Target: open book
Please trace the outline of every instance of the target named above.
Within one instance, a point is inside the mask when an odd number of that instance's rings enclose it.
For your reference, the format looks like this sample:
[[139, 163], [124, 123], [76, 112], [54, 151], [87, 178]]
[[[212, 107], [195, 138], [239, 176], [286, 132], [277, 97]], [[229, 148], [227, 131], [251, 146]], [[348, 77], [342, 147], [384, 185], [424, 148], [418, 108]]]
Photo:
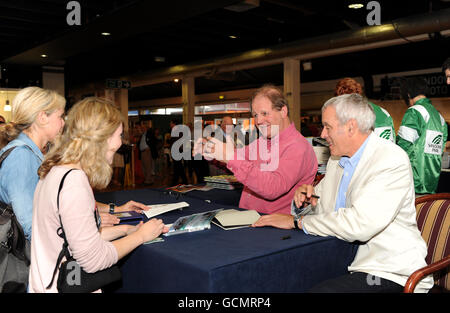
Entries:
[[247, 210], [241, 211], [233, 209], [223, 210], [216, 214], [214, 220], [211, 222], [225, 230], [237, 229], [250, 226], [260, 218], [260, 214], [254, 210]]

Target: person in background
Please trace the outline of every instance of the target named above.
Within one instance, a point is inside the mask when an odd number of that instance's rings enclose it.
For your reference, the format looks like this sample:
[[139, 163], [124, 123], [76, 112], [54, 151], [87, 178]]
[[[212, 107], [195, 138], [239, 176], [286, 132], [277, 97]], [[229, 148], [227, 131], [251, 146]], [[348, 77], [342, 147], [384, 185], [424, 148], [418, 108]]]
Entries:
[[[369, 101], [375, 113], [376, 117], [374, 128], [374, 133], [380, 137], [391, 141], [395, 143], [395, 131], [392, 117], [390, 115], [385, 109]], [[342, 78], [337, 84], [335, 88], [335, 97], [344, 94], [350, 94], [355, 93], [363, 95], [362, 86], [355, 80], [351, 78]]]
[[443, 117], [434, 107], [431, 102], [426, 96], [427, 85], [426, 80], [422, 78], [415, 77], [404, 80], [401, 86], [401, 91], [406, 103], [409, 107], [404, 116], [397, 137], [397, 144], [408, 154], [411, 164], [414, 177], [414, 182], [416, 194], [431, 194], [436, 192], [441, 170], [442, 156], [448, 135], [448, 131], [447, 126]]
[[163, 139], [159, 128], [155, 128], [154, 131], [154, 151], [152, 151], [153, 164], [154, 170], [154, 174], [157, 175], [161, 175], [163, 160]]
[[[191, 162], [194, 171], [197, 178], [197, 184], [201, 184], [205, 183], [204, 177], [209, 176], [210, 174], [210, 165], [208, 161], [201, 155], [196, 156], [194, 155]], [[194, 128], [198, 128], [199, 129], [203, 132], [203, 121], [201, 120], [196, 120], [198, 121], [194, 121], [194, 125], [192, 129], [191, 130], [191, 135], [194, 136]], [[194, 145], [192, 145], [192, 152], [194, 148]]]
[[0, 114], [0, 124], [5, 124], [6, 123], [6, 119], [2, 116]]
[[[175, 142], [181, 138], [176, 137], [172, 137], [172, 134], [169, 140], [170, 150], [172, 157], [173, 171], [173, 175], [170, 186], [174, 186], [179, 184], [179, 180], [181, 177], [182, 184], [188, 184], [188, 182], [185, 171], [182, 159], [178, 160], [175, 159], [172, 151], [172, 147]], [[174, 130], [174, 128], [178, 126], [178, 121], [176, 120], [171, 120], [170, 123], [171, 134]], [[177, 152], [182, 153], [182, 150]], [[179, 147], [183, 147], [186, 145], [183, 145]]]
[[[63, 226], [71, 254], [86, 272], [93, 273], [109, 267], [140, 245], [155, 238], [168, 230], [161, 220], [155, 219], [136, 225], [123, 225], [101, 228], [97, 221], [98, 211], [92, 188], [101, 189], [106, 187], [111, 181], [113, 156], [122, 144], [123, 118], [119, 110], [106, 100], [98, 98], [87, 98], [74, 105], [68, 114], [66, 128], [60, 140], [48, 154], [38, 171], [40, 179], [34, 197], [34, 203], [31, 254], [31, 264], [29, 278], [29, 292], [57, 292], [56, 283], [46, 289], [52, 280], [59, 253], [64, 241], [58, 234], [58, 227]], [[60, 193], [58, 191], [62, 178], [68, 173]], [[59, 206], [56, 205], [59, 193]]]
[[[234, 126], [233, 121], [231, 116], [224, 116], [221, 122], [220, 127], [217, 128], [215, 132], [214, 137], [221, 141], [225, 143], [227, 139], [233, 142], [234, 147], [236, 147], [236, 142], [234, 137], [233, 139], [233, 134]], [[212, 176], [225, 175], [232, 175], [231, 171], [227, 169], [226, 164], [217, 160], [213, 159], [208, 162], [209, 166], [209, 172]]]
[[[329, 99], [322, 107], [322, 122], [324, 126], [321, 136], [329, 143], [331, 156], [328, 162], [326, 175], [315, 187], [309, 184], [303, 185], [296, 189], [292, 205], [301, 208], [304, 204], [311, 203], [306, 209], [311, 211], [306, 214], [275, 214], [262, 216], [253, 227], [272, 226], [285, 229], [302, 229], [306, 234], [320, 236], [333, 236], [346, 241], [359, 243], [356, 255], [348, 270], [348, 274], [323, 282], [312, 288], [311, 292], [402, 292], [408, 278], [416, 270], [426, 266], [427, 247], [417, 226], [416, 217], [414, 183], [411, 167], [406, 153], [396, 145], [379, 137], [372, 131], [375, 119], [374, 111], [367, 99], [358, 94], [347, 94]], [[433, 276], [427, 276], [416, 287], [415, 292], [427, 292], [433, 285]]]
[[442, 70], [444, 73], [446, 77], [446, 81], [447, 85], [450, 85], [450, 57], [444, 61], [444, 62], [442, 66]]
[[153, 167], [153, 161], [149, 144], [149, 140], [146, 139], [152, 135], [151, 121], [143, 121], [143, 133], [139, 145], [141, 153], [141, 162], [144, 175], [144, 180], [143, 185], [152, 185], [154, 182], [152, 177]]
[[256, 91], [251, 100], [252, 116], [261, 134], [260, 138], [241, 149], [235, 149], [233, 143], [229, 140], [225, 143], [214, 138], [199, 139], [194, 148], [194, 154], [201, 153], [208, 159], [215, 159], [226, 163], [227, 167], [244, 186], [241, 197], [239, 207], [264, 213], [289, 213], [292, 199], [296, 189], [303, 184], [311, 184], [314, 180], [318, 166], [316, 157], [312, 147], [295, 127], [294, 123], [290, 121], [287, 101], [282, 92], [276, 87], [272, 85], [265, 85]]

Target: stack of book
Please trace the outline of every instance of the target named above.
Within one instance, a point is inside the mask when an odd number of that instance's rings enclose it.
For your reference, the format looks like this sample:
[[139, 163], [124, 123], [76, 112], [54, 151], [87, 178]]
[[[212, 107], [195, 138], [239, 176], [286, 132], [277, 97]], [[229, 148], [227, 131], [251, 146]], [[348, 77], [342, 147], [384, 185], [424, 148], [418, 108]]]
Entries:
[[244, 187], [243, 186], [233, 175], [220, 175], [216, 176], [208, 176], [204, 177], [205, 182], [206, 180], [207, 186], [209, 186], [215, 188], [228, 190], [232, 190], [240, 188]]

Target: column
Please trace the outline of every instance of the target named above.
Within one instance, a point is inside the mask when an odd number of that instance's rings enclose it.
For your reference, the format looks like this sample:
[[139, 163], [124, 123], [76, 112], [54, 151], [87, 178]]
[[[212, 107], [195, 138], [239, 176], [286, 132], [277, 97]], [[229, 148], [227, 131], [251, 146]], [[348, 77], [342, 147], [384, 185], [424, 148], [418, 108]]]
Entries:
[[184, 77], [182, 80], [182, 86], [183, 120], [183, 124], [186, 125], [189, 123], [193, 124], [194, 120], [195, 106], [195, 77]]
[[286, 96], [289, 106], [289, 112], [290, 120], [294, 122], [297, 129], [299, 132], [301, 129], [301, 114], [300, 91], [300, 60], [296, 59], [289, 58], [284, 60], [284, 92]]

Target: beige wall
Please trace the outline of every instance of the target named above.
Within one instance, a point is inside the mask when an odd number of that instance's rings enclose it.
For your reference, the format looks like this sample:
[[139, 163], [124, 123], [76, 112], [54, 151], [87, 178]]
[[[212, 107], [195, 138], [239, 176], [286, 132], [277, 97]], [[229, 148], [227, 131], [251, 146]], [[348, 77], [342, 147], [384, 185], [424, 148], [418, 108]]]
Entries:
[[0, 89], [0, 116], [1, 114], [5, 118], [7, 122], [9, 122], [11, 118], [11, 112], [5, 112], [4, 109], [5, 104], [7, 99], [8, 99], [11, 106], [12, 102], [12, 101], [18, 92], [18, 90], [16, 89], [7, 89], [9, 90], [4, 89]]

